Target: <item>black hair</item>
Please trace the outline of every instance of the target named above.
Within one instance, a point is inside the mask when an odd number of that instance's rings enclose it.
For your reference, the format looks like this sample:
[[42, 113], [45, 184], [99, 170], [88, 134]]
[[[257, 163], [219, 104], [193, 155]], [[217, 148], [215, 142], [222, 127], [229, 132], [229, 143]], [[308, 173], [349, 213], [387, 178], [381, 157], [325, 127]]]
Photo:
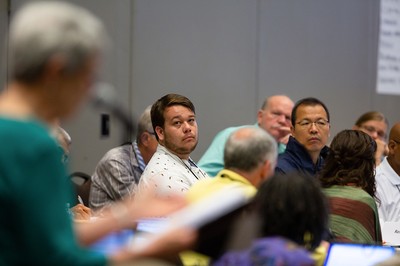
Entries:
[[310, 250], [314, 250], [318, 246], [328, 230], [328, 207], [326, 198], [322, 191], [318, 182], [315, 178], [298, 173], [293, 172], [285, 175], [276, 174], [263, 183], [259, 189], [254, 201], [254, 210], [260, 216], [261, 222], [261, 236], [283, 236]]

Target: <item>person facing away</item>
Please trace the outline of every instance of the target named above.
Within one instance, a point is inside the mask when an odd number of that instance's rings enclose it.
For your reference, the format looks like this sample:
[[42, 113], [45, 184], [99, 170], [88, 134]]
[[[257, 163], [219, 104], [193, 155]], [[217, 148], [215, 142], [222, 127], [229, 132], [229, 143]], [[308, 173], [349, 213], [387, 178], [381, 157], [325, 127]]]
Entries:
[[[249, 247], [238, 251], [229, 251], [211, 265], [217, 266], [227, 265], [272, 265], [322, 265], [325, 252], [320, 253], [319, 249], [328, 225], [328, 217], [327, 202], [318, 182], [315, 178], [294, 172], [284, 175], [276, 174], [264, 181], [258, 190], [253, 203], [252, 216], [248, 217], [256, 222], [252, 222], [260, 229]], [[242, 230], [248, 231], [251, 229], [241, 226]], [[233, 242], [242, 240], [233, 238]]]
[[[248, 127], [242, 127], [232, 133], [229, 137], [225, 145], [224, 152], [224, 167], [215, 178], [210, 178], [202, 180], [194, 184], [188, 191], [186, 195], [189, 202], [193, 203], [204, 199], [225, 188], [227, 193], [241, 193], [247, 196], [250, 200], [256, 193], [257, 189], [263, 181], [273, 174], [277, 157], [277, 145], [275, 139], [264, 130], [257, 127], [250, 126]], [[235, 214], [225, 221], [225, 225], [223, 229], [219, 228], [219, 233], [215, 235], [211, 241], [213, 245], [209, 247], [207, 252], [210, 252], [210, 257], [205, 258], [196, 254], [187, 253], [182, 255], [181, 258], [184, 265], [192, 265], [201, 261], [205, 264], [211, 259], [218, 256], [223, 250], [232, 227], [237, 219], [239, 214]]]
[[[51, 133], [51, 125], [57, 118], [64, 119], [72, 115], [87, 95], [96, 74], [106, 40], [106, 33], [100, 20], [87, 10], [72, 4], [59, 1], [33, 1], [17, 11], [10, 24], [8, 43], [10, 78], [5, 90], [0, 93], [0, 137], [3, 141], [0, 151], [0, 228], [0, 265], [100, 265], [152, 255], [175, 246], [169, 242], [161, 245], [162, 241], [141, 251], [121, 250], [107, 256], [82, 248], [78, 242], [65, 204], [73, 198], [72, 185], [66, 180], [67, 172], [61, 160], [62, 152]], [[114, 215], [98, 222], [101, 227], [92, 227], [97, 233], [105, 229], [109, 232], [131, 224], [135, 221], [133, 213], [140, 216], [152, 210], [148, 207], [144, 208], [130, 203], [129, 207], [120, 205], [119, 212], [115, 210]], [[174, 237], [176, 244], [186, 237], [182, 234]], [[29, 146], [25, 143], [29, 138]], [[158, 200], [157, 204], [164, 204]]]
[[159, 99], [152, 105], [151, 112], [151, 118], [154, 131], [159, 144], [156, 151], [146, 167], [140, 179], [139, 186], [139, 191], [146, 187], [154, 187], [156, 194], [161, 195], [185, 194], [188, 189], [196, 182], [200, 180], [208, 177], [206, 173], [198, 167], [190, 157], [190, 155], [197, 145], [198, 141], [198, 130], [194, 105], [187, 97], [177, 94], [167, 94]]
[[387, 139], [387, 132], [389, 125], [387, 118], [381, 113], [376, 111], [371, 111], [361, 115], [357, 120], [354, 125], [352, 129], [356, 130], [360, 130], [366, 133], [370, 136], [375, 140], [377, 144], [377, 148], [375, 156], [376, 165], [378, 166], [381, 162], [384, 156], [388, 155], [388, 149], [386, 141]]
[[321, 101], [315, 98], [310, 97], [308, 98], [303, 98], [296, 103], [292, 111], [291, 120], [291, 135], [289, 138], [285, 152], [279, 155], [276, 169], [274, 170], [278, 173], [285, 174], [295, 171], [315, 176], [322, 167], [325, 157], [329, 149], [326, 145], [330, 134], [330, 114], [325, 104]]
[[329, 200], [330, 210], [330, 228], [335, 241], [353, 242], [362, 243], [380, 243], [382, 242], [379, 218], [376, 202], [375, 161], [376, 142], [367, 134], [358, 130], [343, 130], [336, 135], [332, 141], [330, 147], [330, 151], [326, 159], [324, 168], [321, 170], [319, 178], [324, 191]]
[[[271, 135], [278, 143], [278, 152], [281, 153], [285, 150], [287, 141], [290, 134], [290, 124], [291, 114], [294, 103], [290, 98], [284, 95], [273, 95], [265, 99], [257, 114], [257, 122], [255, 126], [263, 129]], [[217, 134], [208, 148], [199, 161], [198, 165], [207, 172], [209, 176], [216, 176], [220, 170], [224, 169], [224, 164], [223, 153], [225, 144], [230, 134], [243, 126], [238, 126], [236, 127], [230, 127], [223, 130]]]
[[235, 185], [234, 189], [242, 189], [250, 197], [254, 196], [258, 188], [264, 180], [271, 176], [274, 172], [277, 156], [277, 146], [276, 142], [272, 136], [264, 130], [257, 127], [241, 127], [230, 135], [225, 145], [224, 152], [224, 167], [215, 178], [206, 179], [198, 182], [191, 187], [187, 194], [188, 201], [195, 201], [202, 198], [230, 185]]
[[138, 122], [138, 130], [136, 140], [111, 149], [104, 155], [98, 163], [93, 174], [90, 195], [90, 207], [94, 210], [98, 210], [124, 197], [133, 195], [140, 178], [147, 164], [156, 150], [158, 143], [154, 135], [150, 114], [151, 106], [148, 106], [141, 115]]
[[400, 190], [399, 192], [400, 183], [400, 123], [398, 122], [391, 128], [389, 136], [388, 147], [389, 151], [387, 157], [385, 157], [381, 164], [376, 167], [376, 194], [380, 201], [378, 204], [379, 217], [382, 222], [396, 222], [400, 221]]

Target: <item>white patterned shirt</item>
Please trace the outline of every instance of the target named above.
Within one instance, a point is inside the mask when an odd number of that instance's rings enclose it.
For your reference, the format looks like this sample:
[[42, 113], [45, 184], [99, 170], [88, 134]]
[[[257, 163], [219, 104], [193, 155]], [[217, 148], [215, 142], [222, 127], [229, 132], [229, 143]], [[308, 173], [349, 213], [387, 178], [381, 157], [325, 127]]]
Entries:
[[182, 160], [159, 143], [156, 151], [147, 165], [140, 179], [139, 186], [139, 191], [145, 187], [149, 187], [154, 186], [156, 195], [169, 196], [167, 195], [185, 194], [192, 185], [199, 180], [209, 178], [206, 172], [197, 167], [191, 159], [187, 160]]
[[399, 175], [395, 172], [388, 162], [386, 157], [379, 165], [376, 169], [376, 193], [381, 203], [377, 203], [379, 213], [379, 217], [382, 222], [396, 222], [400, 221], [400, 179]]

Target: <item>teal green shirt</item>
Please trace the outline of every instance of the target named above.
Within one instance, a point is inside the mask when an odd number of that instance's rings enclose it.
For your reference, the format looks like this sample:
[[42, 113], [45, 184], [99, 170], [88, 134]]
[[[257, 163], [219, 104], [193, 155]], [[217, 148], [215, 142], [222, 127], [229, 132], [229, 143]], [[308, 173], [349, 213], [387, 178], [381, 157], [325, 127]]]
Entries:
[[35, 120], [22, 121], [0, 118], [0, 139], [1, 143], [0, 156], [0, 265], [105, 265], [107, 260], [104, 256], [79, 247], [75, 238], [71, 220], [67, 211], [67, 204], [72, 196], [72, 188], [61, 160], [61, 152], [55, 141], [49, 134], [46, 126]]
[[[245, 126], [230, 127], [225, 129], [221, 131], [217, 134], [208, 148], [198, 162], [198, 166], [203, 170], [211, 177], [215, 177], [218, 173], [220, 171], [224, 168], [224, 148], [227, 141], [231, 133], [243, 127], [248, 127], [252, 125], [243, 125]], [[284, 152], [287, 146], [281, 143], [278, 143], [278, 152], [279, 154]], [[258, 125], [256, 124], [252, 126], [258, 127]]]

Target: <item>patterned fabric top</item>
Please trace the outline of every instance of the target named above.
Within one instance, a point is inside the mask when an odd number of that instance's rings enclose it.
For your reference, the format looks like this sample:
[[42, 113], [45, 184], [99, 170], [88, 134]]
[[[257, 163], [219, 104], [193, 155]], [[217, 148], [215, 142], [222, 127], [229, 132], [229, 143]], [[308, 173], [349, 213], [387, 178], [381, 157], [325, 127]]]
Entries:
[[183, 160], [169, 151], [163, 146], [159, 144], [155, 153], [152, 157], [141, 177], [139, 185], [139, 191], [145, 187], [154, 186], [156, 194], [166, 196], [174, 194], [185, 194], [188, 189], [197, 181], [203, 179], [208, 178], [208, 176], [205, 172], [195, 165], [193, 161], [189, 158], [189, 160]]

